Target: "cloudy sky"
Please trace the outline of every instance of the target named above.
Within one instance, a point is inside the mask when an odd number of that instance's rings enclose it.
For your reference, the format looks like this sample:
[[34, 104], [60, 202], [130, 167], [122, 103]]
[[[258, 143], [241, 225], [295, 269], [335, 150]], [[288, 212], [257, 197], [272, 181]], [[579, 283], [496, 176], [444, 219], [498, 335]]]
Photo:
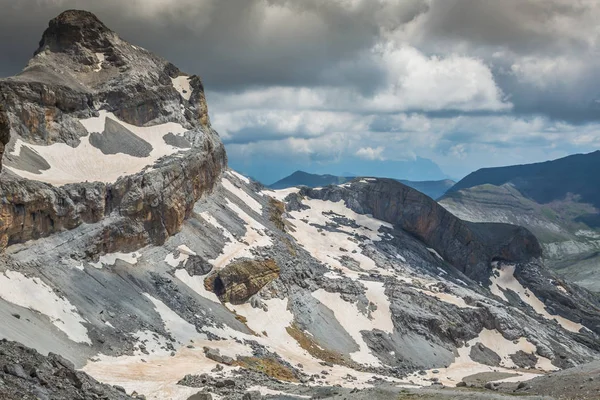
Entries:
[[201, 75], [205, 83], [212, 122], [226, 144], [231, 166], [269, 183], [298, 169], [314, 172], [365, 174], [417, 179], [459, 178], [478, 168], [540, 161], [600, 149], [600, 2], [589, 0], [129, 0], [79, 1], [67, 0], [0, 0], [0, 77], [17, 73], [30, 57], [49, 20], [67, 8], [87, 9], [97, 14], [101, 20], [127, 40], [162, 55], [188, 73]]

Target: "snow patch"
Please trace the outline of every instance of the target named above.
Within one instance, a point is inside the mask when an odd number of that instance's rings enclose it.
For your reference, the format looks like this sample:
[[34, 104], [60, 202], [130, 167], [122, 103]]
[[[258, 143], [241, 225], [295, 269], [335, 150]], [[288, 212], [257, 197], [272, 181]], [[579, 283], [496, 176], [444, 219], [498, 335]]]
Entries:
[[207, 290], [204, 285], [204, 278], [201, 276], [192, 276], [184, 269], [178, 269], [174, 275], [182, 282], [189, 287], [198, 294], [203, 297], [216, 303], [220, 303], [219, 298], [214, 293]]
[[286, 197], [290, 194], [294, 194], [299, 192], [301, 188], [293, 187], [292, 188], [288, 188], [279, 190], [264, 190], [260, 193], [262, 193], [268, 196], [275, 198], [275, 199], [283, 202]]
[[177, 256], [173, 253], [171, 253], [166, 256], [164, 261], [169, 265], [174, 268], [187, 261], [190, 256], [196, 255], [196, 253], [194, 252], [185, 245], [181, 245], [177, 248], [179, 252]]
[[260, 215], [262, 215], [262, 210], [263, 208], [261, 204], [243, 190], [234, 185], [229, 179], [225, 178], [222, 181], [223, 186], [231, 193], [238, 198], [249, 207], [254, 211]]
[[[358, 214], [346, 207], [343, 201], [333, 202], [311, 199], [304, 199], [303, 203], [311, 208], [305, 210], [293, 211], [289, 213], [294, 219], [289, 220], [295, 228], [290, 233], [312, 256], [334, 270], [357, 280], [361, 272], [350, 269], [341, 262], [342, 257], [348, 257], [356, 261], [362, 271], [369, 271], [377, 268], [375, 261], [364, 254], [359, 242], [353, 237], [357, 235], [367, 238], [366, 243], [381, 240], [382, 236], [378, 231], [382, 227], [391, 228], [391, 225], [367, 215]], [[323, 230], [313, 225], [325, 226], [332, 223], [336, 215], [344, 217], [355, 222], [359, 227], [353, 227], [338, 225], [335, 232]], [[378, 269], [376, 270], [383, 275], [393, 275], [390, 271]]]
[[[483, 329], [479, 336], [469, 341], [466, 346], [457, 349], [458, 354], [453, 363], [446, 368], [437, 368], [438, 372], [434, 374], [432, 370], [427, 371], [427, 375], [421, 376], [416, 373], [410, 379], [422, 385], [428, 385], [432, 383], [428, 380], [434, 377], [438, 378], [443, 385], [450, 386], [454, 386], [464, 378], [474, 374], [486, 372], [500, 372], [515, 373], [519, 375], [511, 378], [513, 382], [529, 380], [541, 375], [534, 373], [527, 373], [512, 369], [515, 365], [510, 356], [520, 351], [531, 354], [535, 354], [537, 348], [525, 338], [521, 338], [515, 342], [505, 339], [499, 331], [493, 330]], [[501, 367], [493, 367], [481, 364], [471, 359], [470, 354], [471, 348], [478, 343], [481, 343], [486, 347], [493, 351], [501, 357]], [[558, 369], [552, 365], [549, 359], [536, 355], [538, 362], [536, 368], [550, 371]]]
[[377, 319], [371, 320], [358, 309], [356, 304], [352, 304], [344, 301], [339, 293], [330, 293], [320, 289], [312, 293], [313, 296], [332, 311], [335, 317], [340, 324], [348, 333], [352, 337], [359, 347], [358, 351], [350, 353], [350, 357], [357, 363], [374, 366], [381, 366], [381, 363], [377, 357], [373, 355], [362, 337], [361, 331], [369, 331], [383, 328], [387, 330], [389, 326], [382, 315]]
[[208, 222], [219, 229], [222, 229], [224, 234], [229, 240], [225, 245], [220, 255], [215, 259], [209, 261], [217, 270], [226, 266], [235, 259], [242, 258], [255, 258], [251, 251], [252, 250], [259, 247], [267, 247], [272, 245], [272, 240], [266, 233], [266, 228], [238, 207], [237, 205], [226, 199], [227, 206], [239, 216], [246, 225], [246, 232], [244, 237], [239, 241], [224, 228], [211, 216], [205, 213], [201, 213], [201, 216]]
[[183, 75], [175, 78], [171, 78], [172, 84], [173, 86], [185, 100], [189, 101], [192, 93], [191, 87], [189, 82], [190, 78], [189, 76], [183, 76]]
[[95, 268], [100, 269], [104, 266], [111, 266], [115, 264], [116, 260], [120, 260], [132, 265], [137, 264], [140, 254], [136, 252], [130, 253], [126, 253], [114, 252], [116, 253], [111, 253], [103, 255], [99, 257], [99, 261], [95, 263], [88, 263]]
[[200, 336], [195, 327], [195, 326], [186, 321], [161, 301], [153, 297], [147, 293], [143, 295], [150, 300], [161, 317], [164, 323], [165, 328], [176, 340], [182, 344], [187, 344], [191, 340]]
[[492, 273], [490, 291], [494, 294], [508, 301], [501, 289], [509, 289], [516, 293], [523, 302], [529, 305], [539, 314], [549, 320], [556, 320], [563, 328], [572, 332], [579, 332], [583, 327], [583, 325], [576, 323], [561, 316], [550, 314], [546, 309], [544, 303], [540, 300], [528, 289], [522, 286], [520, 282], [514, 277], [515, 265], [501, 265], [500, 269], [494, 269], [494, 271], [499, 273], [499, 277]]
[[438, 258], [439, 260], [444, 261], [443, 257], [435, 250], [436, 249], [430, 248], [428, 246], [427, 250], [432, 254]]
[[56, 327], [67, 335], [72, 341], [81, 343], [92, 344], [88, 336], [87, 328], [83, 324], [88, 322], [80, 316], [77, 309], [68, 300], [58, 297], [56, 293], [47, 285], [37, 278], [29, 278], [19, 272], [7, 270], [4, 274], [0, 274], [0, 297], [5, 300], [16, 305], [36, 311], [47, 316]]
[[49, 145], [37, 145], [24, 143], [21, 139], [17, 139], [15, 149], [12, 154], [18, 156], [23, 146], [28, 147], [35, 152], [49, 164], [51, 168], [35, 173], [19, 169], [13, 166], [5, 166], [10, 170], [20, 176], [28, 179], [40, 181], [56, 185], [89, 181], [97, 181], [107, 183], [114, 182], [120, 177], [134, 174], [155, 163], [159, 158], [179, 152], [181, 149], [165, 143], [163, 136], [169, 133], [180, 135], [187, 131], [182, 125], [172, 122], [146, 127], [138, 127], [119, 120], [115, 115], [101, 109], [100, 116], [79, 120], [89, 133], [104, 133], [106, 118], [110, 118], [116, 121], [125, 128], [151, 145], [152, 149], [148, 157], [135, 157], [124, 153], [106, 154], [89, 143], [90, 135], [82, 137], [79, 145], [74, 148], [64, 143], [56, 143]]
[[227, 173], [228, 175], [236, 177], [241, 180], [246, 184], [250, 184], [250, 179], [233, 170], [228, 170]]

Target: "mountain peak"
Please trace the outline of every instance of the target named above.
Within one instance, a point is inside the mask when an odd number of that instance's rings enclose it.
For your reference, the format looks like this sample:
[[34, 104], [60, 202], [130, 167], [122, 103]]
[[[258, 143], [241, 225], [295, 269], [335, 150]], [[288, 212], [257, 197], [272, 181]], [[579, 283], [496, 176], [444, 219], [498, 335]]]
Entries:
[[92, 50], [106, 48], [109, 44], [105, 35], [113, 32], [108, 28], [91, 12], [80, 10], [67, 10], [62, 13], [50, 21], [48, 27], [43, 34], [36, 54], [46, 49], [49, 49], [54, 52], [62, 52], [70, 50], [79, 45]]

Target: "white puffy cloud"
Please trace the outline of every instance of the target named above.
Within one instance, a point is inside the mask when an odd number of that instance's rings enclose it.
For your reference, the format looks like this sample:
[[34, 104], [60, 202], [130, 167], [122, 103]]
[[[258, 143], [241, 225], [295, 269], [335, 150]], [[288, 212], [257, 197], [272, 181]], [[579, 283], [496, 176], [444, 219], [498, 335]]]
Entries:
[[371, 147], [362, 147], [356, 151], [355, 155], [362, 159], [371, 160], [384, 160], [383, 154], [384, 150], [384, 146], [379, 146], [375, 148]]

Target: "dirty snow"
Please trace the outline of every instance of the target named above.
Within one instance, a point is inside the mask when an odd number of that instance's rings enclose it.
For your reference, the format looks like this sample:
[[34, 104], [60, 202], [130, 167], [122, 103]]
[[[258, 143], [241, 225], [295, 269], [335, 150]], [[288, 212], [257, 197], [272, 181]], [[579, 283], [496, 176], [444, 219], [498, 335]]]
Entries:
[[[340, 271], [344, 275], [356, 279], [360, 274], [343, 265], [339, 258], [344, 256], [352, 258], [359, 263], [361, 270], [368, 271], [377, 268], [376, 262], [362, 253], [362, 249], [352, 236], [358, 235], [367, 237], [367, 241], [378, 241], [382, 239], [379, 230], [382, 226], [391, 228], [391, 225], [367, 215], [358, 214], [346, 207], [343, 201], [333, 202], [310, 199], [305, 199], [303, 203], [311, 208], [306, 210], [293, 211], [289, 213], [294, 219], [289, 221], [294, 225], [294, 229], [290, 233], [311, 255], [334, 270]], [[332, 212], [357, 222], [358, 228], [353, 228], [341, 225], [336, 228], [341, 232], [320, 231], [313, 224], [324, 226], [332, 222], [332, 216], [323, 214]], [[388, 271], [379, 269], [378, 272], [384, 275], [393, 275]]]
[[[236, 240], [229, 232], [229, 236], [224, 232], [228, 232], [212, 217], [206, 221], [223, 230], [225, 235], [230, 239], [225, 245], [220, 255], [215, 259], [209, 261], [216, 269], [220, 269], [226, 266], [235, 259], [242, 258], [255, 258], [251, 251], [252, 250], [259, 247], [267, 247], [272, 245], [272, 240], [266, 233], [266, 228], [261, 224], [250, 216], [235, 204], [227, 199], [227, 207], [236, 213], [239, 218], [246, 223], [246, 232], [244, 237], [240, 241]], [[200, 215], [206, 219], [206, 214], [204, 213]]]
[[173, 86], [185, 100], [189, 101], [192, 93], [189, 80], [190, 80], [190, 76], [183, 76], [183, 75], [175, 78], [171, 78], [172, 84]]
[[75, 342], [90, 344], [92, 343], [88, 336], [87, 328], [83, 324], [88, 322], [80, 316], [77, 309], [67, 300], [58, 296], [52, 289], [38, 278], [29, 278], [19, 272], [7, 270], [2, 274], [0, 274], [0, 297], [7, 301], [16, 305], [36, 311], [47, 316], [53, 324]]
[[[308, 374], [319, 374], [323, 369], [328, 370], [329, 374], [324, 380], [329, 386], [339, 384], [345, 387], [354, 387], [361, 388], [373, 386], [366, 381], [371, 380], [374, 374], [354, 370], [344, 366], [336, 365], [332, 368], [326, 367], [320, 364], [321, 360], [315, 358], [299, 346], [296, 340], [289, 336], [286, 329], [293, 323], [294, 316], [287, 308], [288, 300], [276, 299], [263, 301], [268, 308], [266, 312], [260, 308], [253, 308], [250, 304], [234, 305], [227, 305], [238, 314], [247, 318], [247, 326], [260, 336], [249, 336], [226, 327], [222, 329], [210, 328], [210, 332], [226, 338], [255, 340], [271, 349], [292, 365], [303, 364], [302, 371]], [[343, 378], [348, 374], [357, 377], [356, 381], [348, 382]], [[379, 361], [370, 354], [366, 356], [372, 361]], [[353, 305], [346, 303], [348, 310], [357, 308]], [[392, 378], [386, 377], [390, 381], [399, 381]], [[363, 319], [368, 318], [361, 314]], [[267, 333], [265, 337], [262, 332]]]
[[27, 146], [41, 157], [49, 164], [50, 168], [39, 173], [34, 173], [8, 166], [5, 167], [22, 177], [57, 185], [87, 181], [114, 182], [120, 177], [134, 174], [143, 170], [146, 166], [151, 165], [160, 158], [181, 151], [181, 149], [165, 143], [163, 136], [169, 133], [180, 135], [187, 130], [182, 125], [172, 122], [146, 127], [138, 127], [119, 120], [115, 115], [101, 109], [100, 116], [80, 120], [81, 124], [90, 132], [103, 133], [106, 119], [111, 118], [152, 146], [152, 150], [148, 157], [135, 157], [124, 153], [106, 154], [89, 143], [89, 135], [81, 138], [80, 144], [75, 148], [63, 143], [55, 143], [51, 145], [37, 145], [26, 143], [18, 139], [14, 150], [11, 154], [19, 156], [22, 146]]
[[550, 314], [546, 309], [544, 303], [540, 300], [530, 291], [522, 286], [520, 282], [514, 277], [515, 265], [503, 265], [498, 269], [493, 270], [499, 273], [499, 277], [493, 274], [491, 277], [491, 282], [490, 291], [494, 294], [508, 301], [501, 289], [509, 289], [516, 293], [524, 303], [529, 305], [539, 314], [549, 320], [555, 320], [565, 329], [574, 332], [579, 332], [583, 327], [583, 325], [576, 323], [561, 316]]
[[291, 398], [298, 398], [302, 399], [303, 398], [309, 399], [312, 397], [310, 396], [300, 395], [294, 394], [290, 394], [282, 391], [276, 390], [271, 389], [267, 387], [257, 385], [257, 386], [248, 387], [247, 392], [256, 391], [260, 392], [262, 396], [285, 396]]
[[153, 304], [156, 310], [160, 315], [164, 323], [165, 328], [176, 340], [182, 344], [187, 344], [191, 339], [196, 338], [201, 335], [196, 330], [195, 326], [186, 321], [161, 301], [144, 292], [144, 296], [148, 298]]
[[350, 335], [359, 346], [359, 350], [350, 354], [352, 360], [359, 363], [374, 366], [381, 366], [381, 363], [377, 357], [373, 355], [362, 337], [361, 331], [370, 331], [374, 329], [389, 329], [390, 325], [386, 320], [385, 316], [385, 312], [379, 314], [377, 319], [371, 320], [358, 309], [356, 304], [352, 304], [344, 301], [339, 293], [331, 293], [321, 289], [311, 293], [315, 298], [332, 311], [335, 317], [340, 324]]
[[477, 308], [467, 304], [464, 299], [454, 294], [445, 292], [441, 292], [434, 286], [430, 284], [428, 290], [415, 287], [414, 290], [436, 298], [447, 303], [452, 304], [460, 308]]
[[222, 185], [231, 193], [238, 198], [249, 207], [254, 211], [260, 215], [262, 214], [262, 210], [263, 208], [261, 204], [243, 190], [235, 185], [227, 178], [222, 178]]
[[115, 264], [117, 259], [133, 265], [137, 264], [140, 254], [136, 252], [130, 253], [124, 253], [116, 252], [114, 253], [110, 253], [103, 255], [99, 257], [99, 261], [95, 263], [88, 263], [95, 268], [100, 269], [104, 266], [111, 266]]
[[179, 253], [177, 256], [173, 253], [167, 254], [164, 261], [169, 265], [174, 268], [178, 266], [182, 263], [185, 263], [190, 256], [197, 254], [194, 252], [185, 245], [180, 245], [177, 249]]
[[[536, 347], [525, 338], [521, 338], [515, 343], [504, 338], [498, 331], [483, 329], [479, 336], [469, 341], [468, 345], [457, 349], [459, 355], [455, 359], [453, 363], [446, 368], [436, 368], [439, 372], [433, 374], [433, 369], [428, 371], [426, 375], [420, 376], [417, 372], [409, 377], [415, 382], [422, 385], [428, 385], [432, 383], [428, 380], [434, 377], [438, 378], [442, 384], [449, 386], [454, 386], [464, 378], [478, 373], [489, 372], [501, 372], [516, 373], [520, 375], [511, 378], [513, 382], [528, 380], [540, 375], [535, 373], [527, 373], [510, 369], [515, 366], [510, 356], [520, 350], [529, 353], [535, 353]], [[473, 361], [470, 356], [471, 347], [478, 343], [481, 343], [499, 355], [502, 359], [501, 363], [502, 367], [492, 367]], [[547, 358], [536, 355], [539, 360], [535, 368], [551, 371], [556, 369]]]
[[[177, 385], [177, 382], [187, 374], [199, 375], [203, 373], [210, 373], [217, 363], [205, 357], [202, 349], [203, 345], [220, 349], [221, 354], [233, 356], [240, 355], [251, 356], [251, 349], [243, 345], [230, 340], [212, 341], [200, 339], [194, 341], [194, 348], [190, 349], [182, 346], [173, 357], [168, 354], [156, 354], [113, 357], [101, 355], [96, 362], [89, 362], [82, 370], [96, 379], [103, 382], [124, 387], [129, 394], [135, 391], [142, 393], [150, 400], [186, 400], [201, 389]], [[223, 365], [225, 376], [230, 376], [233, 369], [238, 368]]]
[[378, 308], [370, 314], [370, 316], [373, 329], [379, 329], [385, 332], [393, 333], [394, 329], [390, 307], [390, 302], [385, 292], [384, 282], [368, 281], [360, 281], [365, 286], [366, 290], [365, 294], [368, 300]]

